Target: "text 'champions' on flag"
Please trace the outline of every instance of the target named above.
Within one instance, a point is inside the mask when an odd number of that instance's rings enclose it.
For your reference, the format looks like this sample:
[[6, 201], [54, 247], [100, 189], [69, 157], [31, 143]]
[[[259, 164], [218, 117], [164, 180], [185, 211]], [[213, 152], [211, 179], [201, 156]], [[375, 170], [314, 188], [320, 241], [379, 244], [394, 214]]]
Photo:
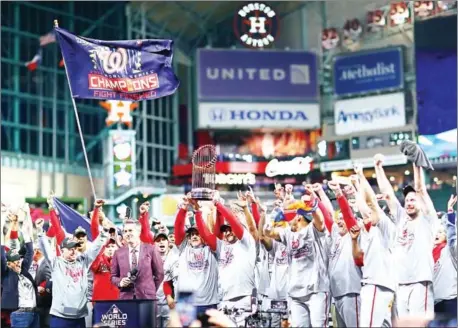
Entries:
[[68, 78], [74, 98], [93, 99], [129, 100], [136, 101], [154, 99], [170, 95], [176, 91], [179, 85], [178, 79], [174, 73], [172, 65], [173, 51], [173, 41], [156, 39], [112, 41], [105, 41], [76, 36], [61, 28], [55, 27], [56, 36], [60, 46], [67, 70]]

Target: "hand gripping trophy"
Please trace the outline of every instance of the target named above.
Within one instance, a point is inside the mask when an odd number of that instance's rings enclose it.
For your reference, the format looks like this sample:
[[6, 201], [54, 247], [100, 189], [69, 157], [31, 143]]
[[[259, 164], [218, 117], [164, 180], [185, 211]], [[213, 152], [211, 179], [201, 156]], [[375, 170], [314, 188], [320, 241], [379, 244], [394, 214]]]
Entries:
[[204, 145], [194, 151], [192, 158], [192, 183], [191, 198], [198, 200], [212, 200], [215, 190], [215, 182], [216, 160], [217, 159], [215, 146], [211, 145]]

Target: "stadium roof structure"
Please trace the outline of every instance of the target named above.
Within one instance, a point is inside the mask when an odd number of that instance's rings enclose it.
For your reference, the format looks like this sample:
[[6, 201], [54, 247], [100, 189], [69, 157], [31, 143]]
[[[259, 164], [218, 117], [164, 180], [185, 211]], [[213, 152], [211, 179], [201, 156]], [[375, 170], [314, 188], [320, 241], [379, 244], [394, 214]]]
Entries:
[[[215, 42], [213, 35], [220, 30], [229, 30], [232, 34], [232, 20], [238, 9], [248, 2], [244, 1], [156, 1], [140, 2], [130, 1], [131, 17], [131, 21], [136, 21], [134, 15], [143, 15], [147, 20], [146, 25], [157, 33], [157, 36], [162, 38], [167, 37], [172, 38], [181, 47], [183, 51], [189, 51], [211, 44]], [[306, 6], [307, 1], [269, 1], [268, 3], [278, 14], [280, 19]], [[230, 44], [218, 44], [218, 46], [230, 46]], [[236, 39], [231, 38], [233, 42]]]

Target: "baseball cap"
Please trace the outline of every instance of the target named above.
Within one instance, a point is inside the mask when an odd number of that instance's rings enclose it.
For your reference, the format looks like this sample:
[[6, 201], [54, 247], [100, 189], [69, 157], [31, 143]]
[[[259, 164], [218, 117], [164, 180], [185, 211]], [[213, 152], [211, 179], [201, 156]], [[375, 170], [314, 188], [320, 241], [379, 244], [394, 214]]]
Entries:
[[168, 239], [168, 236], [164, 233], [158, 233], [155, 237], [154, 239], [155, 241], [160, 238], [162, 237], [163, 238]]
[[412, 186], [408, 185], [403, 189], [403, 193], [404, 197], [406, 197], [408, 193], [412, 192], [416, 193], [416, 191]]
[[7, 261], [8, 262], [12, 262], [17, 261], [21, 259], [21, 255], [19, 254], [19, 250], [17, 249], [12, 249], [8, 251], [6, 255]]
[[75, 241], [72, 239], [68, 237], [66, 237], [61, 244], [61, 248], [65, 248], [69, 249], [74, 248], [80, 246], [80, 243]]
[[197, 232], [198, 234], [199, 232], [196, 226], [191, 226], [187, 228], [186, 233], [191, 233], [193, 231]]
[[87, 233], [85, 229], [82, 227], [80, 226], [75, 230], [73, 235], [76, 236], [82, 234], [87, 235]]

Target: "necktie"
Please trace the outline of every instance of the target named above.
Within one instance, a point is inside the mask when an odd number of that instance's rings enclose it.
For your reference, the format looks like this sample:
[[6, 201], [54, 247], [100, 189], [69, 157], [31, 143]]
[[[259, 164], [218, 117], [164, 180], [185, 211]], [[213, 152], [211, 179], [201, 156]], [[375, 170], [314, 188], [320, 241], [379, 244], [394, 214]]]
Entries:
[[137, 263], [137, 257], [136, 255], [137, 251], [136, 249], [132, 249], [131, 254], [132, 252], [132, 256], [131, 269], [132, 269], [136, 268], [138, 264]]

